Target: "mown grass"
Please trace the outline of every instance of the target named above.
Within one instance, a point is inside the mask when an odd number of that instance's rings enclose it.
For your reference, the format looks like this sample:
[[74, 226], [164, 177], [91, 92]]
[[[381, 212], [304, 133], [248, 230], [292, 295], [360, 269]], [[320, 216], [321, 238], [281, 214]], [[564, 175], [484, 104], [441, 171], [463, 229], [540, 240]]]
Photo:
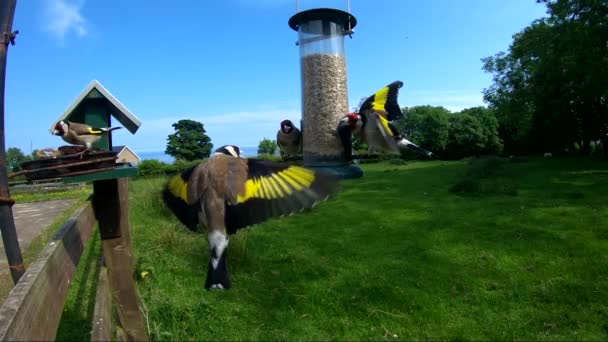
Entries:
[[76, 189], [64, 191], [41, 192], [35, 193], [16, 193], [11, 196], [17, 203], [29, 203], [43, 201], [64, 199], [81, 198], [85, 198], [89, 196], [92, 191], [92, 185], [88, 185], [81, 189]]
[[[390, 340], [433, 339], [460, 340], [607, 340], [608, 336], [608, 162], [587, 159], [533, 159], [521, 163], [473, 161], [469, 162], [414, 162], [406, 165], [366, 164], [363, 179], [345, 181], [338, 197], [316, 207], [314, 211], [270, 221], [232, 236], [228, 253], [233, 289], [222, 292], [207, 292], [203, 288], [208, 260], [205, 235], [188, 232], [162, 205], [158, 192], [164, 181], [160, 178], [136, 180], [130, 183], [130, 208], [133, 246], [137, 261], [135, 274], [145, 307], [150, 340]], [[463, 181], [475, 184], [458, 190], [453, 187]]]

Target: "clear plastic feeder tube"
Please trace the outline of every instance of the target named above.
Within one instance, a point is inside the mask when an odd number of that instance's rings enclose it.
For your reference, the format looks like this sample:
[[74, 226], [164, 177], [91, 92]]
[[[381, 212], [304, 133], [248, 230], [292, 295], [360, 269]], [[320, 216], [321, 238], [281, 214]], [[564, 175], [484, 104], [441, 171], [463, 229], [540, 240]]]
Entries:
[[303, 147], [303, 163], [308, 166], [323, 166], [342, 165], [346, 164], [343, 147], [336, 133], [336, 129], [339, 119], [349, 112], [348, 106], [346, 64], [344, 50], [344, 34], [350, 32], [356, 22], [353, 16], [346, 12], [332, 9], [314, 9], [296, 14], [290, 20], [290, 26], [298, 31], [298, 44], [300, 53]]

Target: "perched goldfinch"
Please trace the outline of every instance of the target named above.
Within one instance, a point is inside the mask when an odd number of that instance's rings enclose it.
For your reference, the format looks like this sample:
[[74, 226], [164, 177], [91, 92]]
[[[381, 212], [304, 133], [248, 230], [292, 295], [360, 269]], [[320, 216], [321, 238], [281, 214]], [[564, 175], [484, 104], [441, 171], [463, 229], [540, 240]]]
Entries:
[[297, 156], [301, 149], [302, 139], [302, 135], [300, 130], [294, 126], [290, 120], [283, 120], [280, 124], [280, 128], [277, 134], [276, 141], [279, 148], [282, 156]]
[[220, 148], [205, 162], [196, 165], [169, 179], [162, 192], [163, 201], [175, 216], [189, 229], [196, 231], [199, 224], [207, 229], [209, 257], [207, 277], [205, 284], [205, 289], [229, 289], [230, 283], [226, 255], [229, 240], [228, 236], [236, 233], [239, 229], [262, 222], [270, 218], [288, 215], [312, 207], [318, 202], [326, 199], [337, 192], [338, 181], [336, 177], [301, 167], [268, 161], [242, 158], [237, 146], [228, 145]]
[[403, 84], [401, 81], [395, 81], [369, 97], [366, 100], [361, 106], [358, 113], [349, 113], [339, 121], [338, 128], [338, 134], [344, 146], [346, 156], [348, 161], [352, 159], [352, 145], [351, 138], [352, 132], [368, 145], [368, 153], [379, 152], [384, 152], [394, 154], [400, 154], [400, 148], [409, 148], [426, 157], [430, 157], [433, 153], [425, 150], [403, 137], [394, 126], [390, 122], [400, 119], [403, 115], [397, 101], [398, 93]]
[[56, 124], [52, 134], [54, 135], [61, 136], [64, 141], [74, 145], [79, 145], [87, 148], [83, 151], [79, 153], [82, 153], [92, 150], [92, 145], [98, 141], [102, 136], [114, 130], [122, 128], [123, 127], [100, 128], [94, 127], [84, 124], [71, 122], [66, 120], [62, 120]]

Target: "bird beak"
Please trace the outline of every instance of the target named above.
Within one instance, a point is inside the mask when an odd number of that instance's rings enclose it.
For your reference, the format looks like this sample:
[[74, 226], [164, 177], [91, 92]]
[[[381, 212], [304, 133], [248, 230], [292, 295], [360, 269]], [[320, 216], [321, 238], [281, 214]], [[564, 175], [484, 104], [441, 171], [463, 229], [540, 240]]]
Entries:
[[55, 129], [52, 134], [54, 135], [58, 135], [59, 133], [60, 132], [56, 129]]
[[398, 142], [398, 145], [409, 148], [417, 153], [426, 157], [431, 158], [433, 154], [433, 153], [424, 149], [404, 138]]

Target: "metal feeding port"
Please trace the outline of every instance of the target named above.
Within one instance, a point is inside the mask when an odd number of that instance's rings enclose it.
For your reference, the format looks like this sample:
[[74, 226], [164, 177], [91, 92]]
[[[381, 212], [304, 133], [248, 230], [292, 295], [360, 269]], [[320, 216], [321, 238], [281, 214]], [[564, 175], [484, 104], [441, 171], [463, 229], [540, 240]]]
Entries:
[[[10, 177], [24, 175], [28, 181], [48, 179], [81, 175], [110, 170], [114, 169], [116, 165], [117, 153], [101, 149], [81, 154], [84, 149], [77, 146], [61, 146], [55, 154], [52, 150], [46, 149], [49, 153], [50, 157], [45, 157], [21, 163], [21, 171], [11, 174]], [[76, 152], [74, 153], [61, 155], [62, 151]], [[53, 157], [56, 153], [60, 156]]]

